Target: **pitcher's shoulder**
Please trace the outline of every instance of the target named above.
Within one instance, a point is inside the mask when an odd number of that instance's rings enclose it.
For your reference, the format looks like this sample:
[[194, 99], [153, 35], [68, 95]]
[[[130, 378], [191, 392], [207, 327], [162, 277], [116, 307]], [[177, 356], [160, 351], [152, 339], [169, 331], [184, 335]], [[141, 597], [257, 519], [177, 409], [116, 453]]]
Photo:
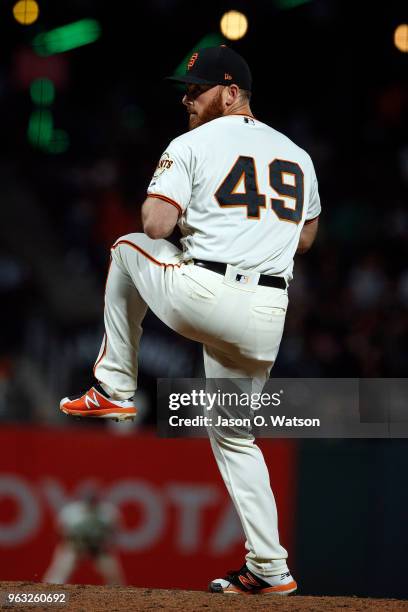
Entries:
[[288, 155], [291, 155], [304, 161], [313, 164], [309, 153], [304, 149], [297, 144], [290, 138], [287, 135], [264, 123], [263, 122], [263, 126], [273, 142], [280, 145], [281, 148], [287, 151]]

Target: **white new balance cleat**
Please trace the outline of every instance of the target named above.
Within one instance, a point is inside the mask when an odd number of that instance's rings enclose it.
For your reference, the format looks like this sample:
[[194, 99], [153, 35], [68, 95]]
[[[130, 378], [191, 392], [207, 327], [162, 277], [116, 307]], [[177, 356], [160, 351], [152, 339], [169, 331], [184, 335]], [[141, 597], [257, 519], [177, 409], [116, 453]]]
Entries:
[[261, 578], [252, 572], [245, 565], [239, 570], [230, 572], [223, 578], [217, 579], [211, 582], [209, 586], [209, 591], [213, 593], [221, 593], [245, 595], [278, 595], [285, 596], [295, 593], [297, 589], [297, 584], [289, 572], [284, 573], [279, 575]]

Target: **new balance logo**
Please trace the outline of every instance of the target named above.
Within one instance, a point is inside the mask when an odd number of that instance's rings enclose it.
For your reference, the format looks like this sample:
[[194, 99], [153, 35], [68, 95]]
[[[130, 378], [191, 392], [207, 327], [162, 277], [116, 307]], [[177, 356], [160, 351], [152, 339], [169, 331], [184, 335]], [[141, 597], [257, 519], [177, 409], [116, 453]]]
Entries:
[[247, 572], [246, 575], [239, 575], [239, 579], [240, 581], [246, 588], [251, 589], [255, 587], [260, 587], [260, 585], [252, 575]]
[[96, 397], [95, 392], [93, 392], [93, 399], [87, 394], [85, 397], [85, 402], [88, 409], [89, 409], [93, 408], [88, 404], [93, 404], [93, 406], [100, 407], [100, 405]]

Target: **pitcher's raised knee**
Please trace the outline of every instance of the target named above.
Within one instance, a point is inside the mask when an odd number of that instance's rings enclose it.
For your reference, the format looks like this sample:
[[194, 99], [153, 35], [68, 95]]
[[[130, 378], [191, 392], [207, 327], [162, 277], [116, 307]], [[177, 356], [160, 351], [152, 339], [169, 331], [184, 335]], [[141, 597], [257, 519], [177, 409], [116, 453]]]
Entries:
[[130, 233], [122, 236], [116, 239], [112, 247], [114, 249], [123, 244], [131, 246], [139, 246], [144, 249], [150, 243], [155, 242], [149, 238], [143, 233], [139, 232], [137, 233]]

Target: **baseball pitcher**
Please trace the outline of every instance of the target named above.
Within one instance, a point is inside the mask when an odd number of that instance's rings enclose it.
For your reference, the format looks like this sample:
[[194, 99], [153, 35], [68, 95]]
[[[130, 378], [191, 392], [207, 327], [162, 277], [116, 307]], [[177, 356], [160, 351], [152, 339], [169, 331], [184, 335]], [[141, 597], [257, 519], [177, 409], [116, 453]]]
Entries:
[[[189, 131], [173, 140], [161, 157], [147, 191], [148, 195], [142, 207], [144, 233], [122, 236], [113, 244], [105, 294], [105, 335], [94, 367], [95, 385], [82, 396], [61, 400], [61, 411], [74, 416], [126, 419], [136, 415], [133, 397], [137, 384], [138, 352], [143, 320], [148, 307], [174, 331], [203, 345], [206, 378], [251, 378], [253, 390], [259, 392], [268, 378], [278, 353], [288, 304], [288, 284], [292, 277], [294, 254], [308, 251], [315, 238], [321, 209], [315, 172], [310, 156], [285, 136], [254, 117], [250, 105], [252, 79], [248, 65], [242, 57], [226, 46], [201, 49], [190, 58], [185, 76], [169, 77], [186, 84], [186, 92], [182, 100], [189, 117]], [[287, 595], [296, 591], [297, 586], [287, 567], [287, 552], [279, 542], [276, 506], [263, 456], [253, 437], [231, 438], [214, 429], [210, 434], [211, 445], [220, 471], [241, 520], [246, 539], [246, 560], [242, 568], [210, 583], [211, 592]], [[177, 223], [182, 233], [182, 252], [164, 239], [171, 234]]]

